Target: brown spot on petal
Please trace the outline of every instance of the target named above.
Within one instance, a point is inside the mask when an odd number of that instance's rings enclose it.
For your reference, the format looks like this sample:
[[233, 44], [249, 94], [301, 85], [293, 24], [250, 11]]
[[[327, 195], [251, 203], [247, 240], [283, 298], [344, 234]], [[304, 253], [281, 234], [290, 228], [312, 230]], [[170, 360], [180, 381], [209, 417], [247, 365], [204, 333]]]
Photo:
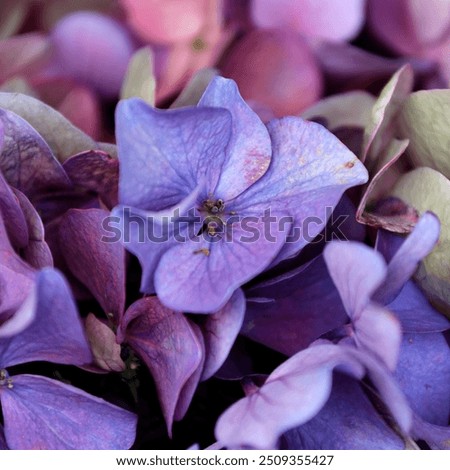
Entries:
[[195, 254], [201, 254], [201, 253], [205, 255], [205, 256], [209, 256], [210, 254], [210, 250], [205, 248], [201, 248], [203, 249], [196, 250], [192, 253]]
[[355, 161], [350, 161], [345, 164], [345, 168], [351, 169], [352, 168], [355, 166]]

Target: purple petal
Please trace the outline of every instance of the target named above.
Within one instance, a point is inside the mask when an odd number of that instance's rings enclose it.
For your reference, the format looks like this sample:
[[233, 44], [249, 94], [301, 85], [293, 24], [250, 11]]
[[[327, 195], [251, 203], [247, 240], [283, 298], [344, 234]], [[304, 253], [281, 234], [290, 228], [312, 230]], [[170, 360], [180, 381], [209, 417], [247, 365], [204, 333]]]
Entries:
[[156, 297], [149, 297], [136, 301], [125, 313], [118, 334], [118, 340], [127, 342], [144, 361], [153, 376], [168, 429], [170, 435], [175, 411], [182, 388], [197, 369], [202, 360], [202, 348], [188, 321], [183, 314], [165, 308]]
[[[22, 290], [19, 295], [23, 295], [24, 292], [29, 292], [28, 296], [14, 312], [12, 316], [4, 315], [7, 319], [0, 324], [0, 343], [2, 338], [7, 338], [15, 335], [23, 331], [31, 325], [35, 318], [35, 293], [32, 287], [32, 283], [30, 279], [26, 279], [26, 281], [18, 284]], [[10, 289], [6, 289], [6, 292], [2, 292], [4, 299], [16, 292]], [[13, 302], [17, 301], [18, 296], [15, 296]], [[16, 276], [15, 278], [16, 282], [18, 280]]]
[[90, 191], [96, 192], [109, 209], [118, 204], [119, 163], [117, 159], [110, 157], [107, 153], [97, 150], [92, 150], [74, 156], [64, 162], [63, 167], [73, 184]]
[[367, 182], [367, 172], [356, 156], [352, 153], [334, 136], [321, 125], [293, 117], [271, 121], [268, 126], [272, 141], [273, 151], [270, 167], [262, 178], [236, 199], [236, 213], [252, 213], [259, 208], [261, 212], [269, 208], [274, 212], [280, 212], [293, 217], [293, 223], [290, 242], [286, 243], [272, 264], [293, 255], [319, 234], [326, 224], [330, 213], [325, 207], [335, 207], [346, 188]]
[[112, 314], [117, 321], [124, 311], [125, 299], [125, 251], [122, 245], [117, 241], [113, 243], [105, 241], [108, 237], [108, 233], [104, 228], [104, 222], [109, 216], [109, 212], [99, 209], [91, 209], [85, 210], [71, 209], [61, 218], [59, 233], [59, 243], [66, 263], [70, 270], [91, 292], [102, 307], [106, 314]]
[[448, 425], [448, 419], [450, 411], [450, 347], [441, 333], [421, 334], [407, 333], [404, 337], [400, 353], [399, 362], [396, 370], [395, 376], [403, 390], [416, 414], [432, 424], [444, 426]]
[[403, 331], [409, 333], [426, 333], [441, 332], [450, 328], [450, 320], [433, 308], [417, 286], [412, 281], [408, 281], [393, 302], [387, 306], [399, 319], [402, 325]]
[[202, 331], [205, 342], [205, 363], [201, 380], [206, 380], [214, 375], [226, 360], [230, 351], [241, 328], [245, 312], [245, 297], [242, 291], [238, 289], [222, 309], [212, 315], [208, 315], [202, 325]]
[[[303, 349], [325, 333], [343, 325], [347, 322], [347, 317], [338, 293], [328, 273], [324, 258], [320, 256], [308, 264], [287, 274], [259, 284], [245, 292], [248, 300], [244, 324], [241, 333], [250, 338], [280, 352], [290, 356]], [[333, 304], [333, 309], [328, 308]]]
[[18, 190], [14, 188], [14, 192], [20, 204], [27, 224], [28, 238], [28, 245], [22, 249], [22, 255], [25, 261], [34, 268], [39, 269], [46, 267], [53, 267], [53, 258], [49, 247], [45, 240], [45, 232], [43, 224], [38, 212], [37, 211], [26, 196]]
[[387, 275], [383, 283], [376, 291], [373, 298], [378, 302], [385, 304], [392, 302], [417, 269], [419, 263], [423, 259], [431, 252], [439, 239], [440, 227], [439, 219], [433, 214], [428, 212], [421, 217], [413, 231], [406, 239], [390, 261], [388, 265]]
[[317, 414], [327, 401], [331, 392], [332, 384], [332, 370], [339, 365], [344, 364], [352, 374], [361, 377], [364, 373], [358, 361], [351, 359], [341, 347], [328, 343], [313, 346], [294, 355], [275, 370], [269, 377], [263, 386], [255, 393], [239, 401], [226, 410], [218, 420], [215, 432], [218, 442], [229, 449], [244, 448], [270, 449], [275, 448], [279, 436], [286, 431], [307, 422]]
[[[21, 248], [25, 247], [28, 243], [28, 229], [26, 220], [17, 198], [1, 173], [0, 174], [0, 209], [2, 213], [7, 232], [12, 244], [16, 247]], [[2, 125], [0, 120], [0, 154], [1, 152], [1, 129]]]
[[243, 100], [234, 81], [216, 76], [207, 88], [198, 105], [200, 107], [219, 107], [228, 109], [232, 114], [231, 137], [227, 150], [228, 157], [221, 174], [215, 193], [224, 199], [228, 200], [236, 197], [264, 175], [269, 166], [272, 152], [270, 138], [266, 128], [259, 118]]
[[327, 403], [313, 419], [299, 427], [287, 432], [283, 437], [284, 448], [291, 449], [311, 449], [320, 450], [331, 449], [335, 450], [384, 449], [404, 449], [404, 442], [394, 431], [389, 428], [368, 399], [360, 385], [353, 379], [345, 375], [335, 374], [333, 380], [333, 389]]
[[201, 379], [204, 367], [205, 359], [205, 348], [203, 336], [199, 327], [190, 320], [189, 324], [196, 336], [202, 351], [201, 356], [201, 360], [197, 368], [185, 383], [180, 393], [174, 414], [174, 420], [179, 421], [183, 419], [188, 410], [195, 392]]
[[93, 449], [129, 449], [134, 442], [137, 417], [129, 412], [71, 386], [43, 377], [28, 375], [12, 376], [13, 389], [3, 387], [0, 391], [5, 427], [5, 434], [8, 445], [11, 449], [70, 449], [74, 450]]
[[226, 109], [200, 108], [189, 108], [178, 110], [161, 111], [152, 108], [139, 99], [129, 99], [119, 103], [116, 114], [117, 137], [120, 166], [119, 200], [121, 204], [132, 206], [147, 210], [163, 210], [178, 203], [192, 192], [203, 179], [207, 182], [207, 193], [213, 191], [216, 186], [226, 157], [225, 152], [230, 139], [231, 125], [231, 115]]
[[133, 42], [127, 29], [120, 23], [107, 16], [96, 12], [86, 11], [78, 11], [65, 16], [56, 24], [51, 34], [52, 45], [55, 56], [64, 73], [83, 83], [90, 85], [103, 95], [107, 97], [113, 97], [118, 95], [126, 70], [128, 62], [132, 55], [134, 47]]
[[300, 2], [296, 0], [253, 0], [252, 5], [252, 14], [254, 22], [260, 27], [265, 28], [290, 29], [304, 36], [332, 41], [346, 41], [356, 36], [364, 21], [365, 0], [348, 0], [344, 3], [339, 0], [322, 0], [319, 5], [315, 0], [304, 0]]
[[89, 346], [70, 291], [62, 275], [57, 271], [47, 268], [36, 275], [35, 320], [25, 331], [11, 338], [0, 340], [0, 359], [3, 367], [35, 361], [46, 361], [66, 364], [81, 365], [93, 361]]
[[335, 241], [328, 244], [324, 251], [324, 257], [332, 279], [338, 290], [348, 315], [353, 321], [357, 319], [369, 303], [371, 296], [384, 279], [386, 274], [386, 265], [381, 255], [370, 248], [360, 243], [354, 242], [345, 242]]
[[164, 254], [161, 259], [155, 274], [155, 289], [162, 303], [175, 310], [199, 313], [210, 313], [215, 312], [222, 308], [231, 297], [234, 291], [246, 282], [264, 270], [277, 254], [284, 243], [290, 227], [287, 223], [284, 227], [276, 227], [271, 234], [271, 238], [265, 236], [265, 231], [267, 227], [262, 218], [255, 217], [251, 224], [252, 230], [239, 221], [231, 226], [231, 239], [225, 239], [229, 234], [217, 242], [209, 242], [201, 236], [176, 245]]
[[[154, 274], [162, 255], [175, 243], [177, 235], [183, 236], [183, 232], [187, 230], [186, 223], [181, 220], [188, 220], [192, 209], [197, 200], [199, 193], [203, 188], [199, 186], [175, 207], [161, 212], [153, 212], [119, 206], [114, 208], [106, 227], [112, 231], [113, 237], [111, 243], [120, 240], [128, 250], [139, 258], [143, 271], [141, 283], [141, 291], [150, 294], [155, 292], [154, 285]], [[179, 221], [178, 232], [175, 226]], [[117, 239], [117, 229], [120, 235]]]
[[10, 184], [23, 192], [29, 197], [44, 189], [67, 187], [69, 183], [67, 176], [47, 144], [29, 123], [13, 112], [6, 110], [0, 110], [0, 118], [4, 127], [4, 141], [1, 153], [0, 167], [5, 177]]
[[376, 354], [387, 366], [391, 371], [395, 370], [397, 363], [399, 354], [402, 335], [401, 325], [399, 321], [391, 312], [384, 308], [373, 303], [369, 303], [358, 318], [354, 322], [355, 336], [355, 340], [358, 346], [366, 349]]
[[415, 439], [421, 439], [425, 440], [431, 449], [442, 450], [450, 450], [450, 426], [437, 426], [426, 422], [415, 416], [413, 429], [412, 434]]
[[7, 443], [6, 445], [6, 440], [4, 434], [4, 430], [2, 425], [0, 425], [0, 450], [8, 450]]
[[85, 323], [86, 333], [93, 355], [95, 364], [103, 370], [108, 371], [121, 372], [125, 370], [126, 368], [125, 364], [121, 358], [121, 347], [116, 341], [116, 336], [112, 329], [98, 319], [93, 314], [89, 314], [86, 319]]

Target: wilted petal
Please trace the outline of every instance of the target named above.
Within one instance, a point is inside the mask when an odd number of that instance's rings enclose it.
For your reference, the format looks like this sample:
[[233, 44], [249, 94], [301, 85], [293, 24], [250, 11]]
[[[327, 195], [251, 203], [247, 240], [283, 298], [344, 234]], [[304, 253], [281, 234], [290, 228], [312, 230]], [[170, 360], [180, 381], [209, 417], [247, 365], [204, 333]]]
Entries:
[[404, 449], [404, 442], [393, 430], [389, 428], [383, 419], [377, 412], [359, 384], [353, 378], [335, 373], [333, 380], [333, 388], [329, 400], [322, 409], [313, 419], [297, 428], [288, 431], [283, 437], [283, 448], [292, 449], [338, 450], [383, 449], [391, 450], [396, 449]]
[[112, 314], [117, 322], [123, 313], [125, 302], [125, 250], [119, 242], [107, 242], [109, 233], [104, 229], [104, 222], [109, 216], [109, 212], [99, 209], [89, 209], [85, 210], [71, 209], [61, 219], [59, 231], [60, 245], [65, 261], [71, 272], [88, 288], [107, 314]]
[[197, 368], [185, 383], [181, 390], [174, 414], [174, 420], [179, 421], [183, 419], [188, 410], [195, 392], [201, 379], [205, 361], [205, 346], [203, 336], [198, 325], [197, 325], [191, 321], [189, 323], [192, 330], [196, 336], [201, 349], [201, 360]]
[[[263, 283], [257, 285], [246, 291], [247, 305], [244, 323], [241, 333], [255, 341], [290, 356], [303, 349], [325, 333], [345, 324], [348, 319], [338, 293], [328, 272], [324, 259], [320, 256], [307, 265]], [[328, 308], [333, 304], [333, 309]]]
[[80, 365], [91, 362], [92, 358], [89, 346], [69, 288], [61, 274], [53, 269], [47, 268], [38, 273], [36, 280], [35, 305], [35, 319], [28, 328], [21, 333], [10, 338], [0, 340], [0, 359], [3, 367], [35, 361], [46, 361], [64, 364]]
[[369, 155], [369, 162], [374, 162], [381, 150], [390, 140], [393, 136], [393, 129], [392, 122], [398, 113], [401, 106], [411, 91], [413, 86], [413, 72], [411, 66], [407, 64], [397, 71], [383, 89], [372, 110], [372, 118], [365, 129], [361, 159], [364, 163], [366, 159]]
[[[22, 248], [26, 246], [29, 240], [27, 223], [19, 202], [12, 189], [8, 184], [0, 171], [0, 208], [8, 234], [12, 244], [18, 248]], [[0, 121], [0, 153], [1, 155], [2, 141], [2, 125]]]
[[53, 153], [60, 162], [62, 162], [69, 157], [86, 150], [96, 149], [99, 145], [91, 138], [68, 121], [62, 114], [35, 98], [18, 93], [0, 93], [0, 108], [11, 111], [26, 120], [42, 137], [51, 149]]
[[197, 369], [202, 360], [202, 348], [188, 321], [182, 313], [173, 311], [164, 307], [156, 297], [148, 297], [135, 302], [125, 313], [118, 334], [118, 340], [127, 342], [146, 364], [153, 376], [164, 416], [170, 435], [175, 411], [182, 388]]
[[14, 192], [20, 204], [22, 211], [27, 223], [28, 241], [27, 246], [23, 248], [22, 253], [23, 259], [34, 268], [39, 269], [53, 266], [53, 260], [51, 251], [45, 240], [45, 232], [43, 224], [38, 212], [37, 211], [26, 196], [20, 191], [15, 188]]
[[121, 204], [128, 205], [148, 210], [162, 210], [178, 203], [196, 188], [198, 183], [205, 179], [208, 193], [216, 187], [225, 158], [225, 151], [230, 138], [231, 126], [231, 115], [226, 109], [197, 108], [163, 111], [153, 109], [140, 99], [129, 99], [119, 103], [116, 114], [117, 137], [120, 169], [119, 200]]
[[1, 152], [0, 167], [6, 179], [9, 183], [29, 196], [45, 189], [67, 187], [69, 183], [67, 176], [61, 166], [53, 155], [48, 145], [30, 124], [18, 115], [8, 110], [0, 110], [0, 119], [4, 127], [4, 140]]
[[365, 0], [348, 0], [344, 2], [340, 0], [323, 0], [319, 3], [314, 0], [304, 0], [300, 2], [296, 0], [253, 0], [252, 5], [252, 14], [254, 22], [260, 27], [267, 28], [290, 29], [305, 36], [333, 41], [345, 41], [355, 37], [364, 23], [365, 13]]
[[423, 215], [419, 220], [412, 233], [406, 239], [389, 262], [386, 277], [373, 296], [374, 300], [383, 304], [387, 304], [391, 302], [396, 298], [403, 287], [416, 271], [419, 264], [433, 249], [439, 239], [440, 227], [439, 219], [432, 213], [428, 212]]
[[[249, 225], [245, 225], [239, 221], [231, 226], [231, 234], [225, 234], [222, 240], [211, 242], [204, 239], [200, 236], [178, 244], [165, 253], [161, 259], [155, 274], [155, 287], [160, 300], [167, 306], [176, 310], [200, 313], [212, 313], [222, 308], [231, 297], [234, 291], [257, 274], [264, 270], [276, 255], [284, 243], [290, 228], [289, 223], [271, 230], [270, 237], [266, 237], [267, 224], [259, 217], [255, 217]], [[225, 240], [229, 236], [233, 238]], [[283, 215], [278, 215], [278, 219]]]
[[199, 107], [216, 107], [228, 109], [232, 115], [231, 136], [227, 151], [227, 159], [221, 173], [219, 181], [214, 193], [225, 200], [229, 200], [237, 196], [264, 175], [269, 166], [272, 152], [269, 134], [266, 128], [259, 118], [243, 100], [235, 82], [221, 77], [216, 77], [211, 82], [199, 102]]
[[298, 353], [285, 362], [272, 373], [262, 387], [253, 394], [240, 400], [225, 411], [217, 422], [215, 433], [217, 440], [224, 446], [230, 449], [243, 448], [272, 449], [276, 447], [277, 441], [281, 434], [290, 429], [308, 421], [316, 415], [328, 400], [332, 386], [332, 373], [334, 368], [341, 364], [346, 366], [348, 371], [360, 378], [364, 373], [359, 363], [348, 356], [344, 350], [337, 346], [330, 343], [316, 345]]
[[369, 303], [372, 295], [384, 279], [386, 274], [386, 265], [381, 255], [361, 243], [353, 242], [342, 242], [336, 241], [328, 244], [324, 251], [324, 257], [333, 281], [339, 292], [343, 303], [349, 316], [353, 321], [357, 320], [360, 315]]
[[441, 333], [421, 334], [408, 333], [404, 335], [399, 360], [395, 375], [414, 412], [424, 420], [436, 425], [444, 426], [448, 425], [448, 418], [450, 411], [450, 347]]
[[108, 371], [120, 372], [124, 371], [126, 367], [120, 356], [121, 351], [121, 347], [116, 341], [116, 336], [111, 328], [98, 319], [93, 314], [89, 314], [85, 323], [87, 337], [92, 350], [95, 364], [102, 369]]
[[255, 184], [237, 198], [235, 210], [239, 213], [253, 212], [259, 207], [265, 209], [270, 208], [272, 212], [280, 212], [293, 217], [293, 222], [290, 242], [285, 244], [272, 264], [295, 254], [316, 236], [324, 227], [330, 214], [326, 211], [325, 206], [332, 207], [336, 206], [345, 190], [350, 187], [367, 182], [367, 172], [356, 156], [352, 153], [334, 136], [321, 125], [293, 117], [271, 121], [268, 127], [271, 136], [273, 150], [271, 163], [265, 175]]
[[225, 306], [219, 311], [206, 317], [202, 327], [202, 331], [205, 341], [205, 362], [203, 372], [201, 379], [205, 380], [213, 376], [222, 365], [227, 357], [241, 328], [245, 312], [245, 297], [242, 291], [237, 289]]
[[5, 425], [5, 436], [9, 447], [13, 449], [70, 449], [74, 450], [93, 449], [129, 449], [134, 441], [137, 417], [131, 413], [74, 387], [43, 377], [28, 375], [12, 376], [13, 388], [0, 388], [0, 394]]
[[111, 158], [106, 152], [93, 150], [76, 155], [70, 158], [64, 162], [63, 167], [73, 184], [90, 191], [96, 192], [109, 209], [117, 205], [118, 199], [119, 161], [115, 158]]

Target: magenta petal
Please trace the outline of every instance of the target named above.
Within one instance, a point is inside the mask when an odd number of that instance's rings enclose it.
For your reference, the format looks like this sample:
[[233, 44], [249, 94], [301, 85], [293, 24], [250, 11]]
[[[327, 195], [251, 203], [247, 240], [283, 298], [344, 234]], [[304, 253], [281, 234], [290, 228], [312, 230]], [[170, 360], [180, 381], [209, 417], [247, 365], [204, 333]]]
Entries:
[[191, 328], [195, 334], [202, 351], [201, 355], [202, 357], [200, 362], [197, 368], [185, 383], [180, 393], [174, 414], [174, 420], [178, 421], [182, 420], [188, 410], [195, 392], [201, 379], [205, 361], [205, 349], [204, 340], [199, 326], [191, 321], [189, 323]]
[[60, 238], [60, 245], [66, 263], [73, 275], [88, 288], [107, 314], [112, 314], [117, 322], [123, 313], [125, 302], [125, 250], [119, 242], [106, 242], [108, 235], [104, 228], [104, 222], [109, 216], [109, 212], [99, 209], [89, 209], [85, 210], [71, 209], [61, 219], [59, 232]]
[[226, 156], [225, 152], [230, 139], [231, 125], [231, 114], [227, 110], [219, 108], [189, 108], [177, 110], [162, 111], [154, 109], [139, 99], [129, 99], [119, 103], [116, 114], [117, 139], [120, 168], [119, 201], [123, 204], [147, 210], [163, 210], [178, 203], [194, 190], [203, 178], [207, 183], [207, 193], [213, 191], [217, 184]]
[[324, 257], [331, 276], [340, 294], [343, 303], [349, 316], [352, 320], [356, 320], [361, 314], [365, 307], [369, 304], [371, 296], [385, 278], [386, 272], [386, 265], [381, 255], [361, 243], [355, 242], [344, 242], [336, 241], [328, 244], [324, 251]]
[[381, 303], [387, 304], [393, 301], [405, 284], [415, 272], [421, 260], [427, 256], [433, 249], [439, 239], [440, 227], [439, 219], [433, 214], [428, 212], [420, 218], [413, 231], [406, 239], [398, 250], [389, 262], [385, 280], [375, 293], [373, 299]]
[[243, 100], [235, 82], [221, 77], [216, 77], [209, 85], [199, 103], [198, 107], [221, 107], [229, 110], [232, 116], [231, 137], [228, 147], [228, 158], [223, 169], [217, 186], [214, 193], [226, 200], [236, 197], [261, 177], [268, 169], [272, 152], [270, 138], [266, 128], [259, 118]]
[[197, 369], [202, 360], [202, 348], [188, 321], [183, 314], [165, 308], [156, 297], [148, 297], [135, 302], [125, 313], [118, 335], [119, 339], [127, 342], [144, 361], [149, 369], [153, 376], [168, 429], [170, 435], [175, 411], [182, 388]]
[[47, 144], [29, 123], [13, 112], [6, 110], [0, 110], [0, 119], [4, 127], [4, 141], [0, 156], [0, 168], [9, 184], [24, 192], [28, 197], [44, 189], [67, 187], [69, 183], [67, 176]]
[[283, 432], [307, 422], [317, 414], [327, 401], [331, 392], [332, 384], [332, 370], [339, 365], [344, 364], [350, 372], [358, 377], [363, 377], [364, 373], [358, 361], [351, 358], [347, 355], [344, 349], [330, 343], [326, 343], [313, 346], [293, 356], [276, 369], [269, 377], [261, 388], [253, 394], [237, 402], [222, 414], [217, 423], [215, 432], [217, 440], [224, 446], [230, 449], [244, 448], [270, 449], [275, 448], [278, 438]]
[[265, 269], [279, 251], [289, 232], [290, 226], [277, 227], [271, 231], [272, 240], [264, 235], [267, 227], [259, 216], [255, 218], [251, 225], [257, 232], [257, 237], [239, 222], [232, 225], [232, 240], [225, 239], [228, 235], [216, 242], [208, 242], [200, 237], [178, 244], [165, 253], [162, 257], [155, 274], [155, 289], [162, 303], [175, 310], [199, 313], [210, 313], [215, 312], [222, 308], [231, 297], [234, 291], [243, 284]]
[[245, 312], [245, 297], [241, 289], [237, 289], [225, 306], [219, 311], [206, 317], [205, 321], [202, 325], [202, 331], [205, 341], [205, 362], [203, 372], [201, 379], [206, 380], [214, 375], [224, 362], [228, 355], [241, 328]]
[[295, 254], [321, 232], [326, 224], [330, 214], [326, 207], [335, 207], [346, 188], [367, 182], [367, 171], [355, 155], [351, 152], [332, 134], [319, 124], [308, 122], [296, 117], [288, 117], [271, 121], [268, 126], [273, 148], [272, 159], [269, 168], [264, 176], [236, 199], [236, 212], [243, 213], [256, 210], [259, 206], [265, 209], [270, 207], [273, 212], [280, 212], [293, 218], [292, 232], [290, 241], [284, 245], [273, 264]]
[[61, 274], [55, 270], [47, 268], [38, 273], [36, 280], [35, 303], [35, 318], [32, 324], [21, 333], [8, 339], [0, 340], [0, 359], [3, 367], [35, 361], [46, 361], [64, 364], [81, 365], [93, 361], [90, 349], [69, 288]]
[[109, 209], [118, 204], [118, 197], [119, 163], [117, 159], [110, 157], [107, 153], [97, 150], [92, 150], [73, 156], [64, 162], [63, 167], [73, 184], [90, 191], [98, 193], [100, 197]]
[[345, 375], [335, 374], [333, 381], [333, 390], [328, 401], [322, 410], [310, 421], [288, 432], [283, 436], [284, 448], [291, 449], [337, 450], [382, 449], [390, 450], [397, 449], [404, 449], [405, 445], [403, 441], [385, 422], [375, 409], [359, 384], [353, 379]]
[[13, 449], [70, 449], [74, 450], [93, 449], [129, 449], [134, 441], [137, 417], [131, 413], [74, 387], [43, 377], [28, 375], [12, 376], [13, 389], [4, 388], [0, 389], [0, 394], [5, 425], [5, 436], [9, 447]]

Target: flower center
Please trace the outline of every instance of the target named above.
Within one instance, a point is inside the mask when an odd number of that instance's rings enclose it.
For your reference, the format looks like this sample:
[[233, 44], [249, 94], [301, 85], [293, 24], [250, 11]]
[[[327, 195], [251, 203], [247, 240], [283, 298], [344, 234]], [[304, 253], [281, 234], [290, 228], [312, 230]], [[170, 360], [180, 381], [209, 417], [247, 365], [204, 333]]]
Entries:
[[204, 233], [212, 237], [215, 237], [224, 233], [224, 228], [226, 224], [222, 217], [223, 212], [225, 208], [225, 202], [221, 199], [217, 199], [209, 198], [203, 202], [200, 210], [206, 214], [203, 224], [202, 228], [199, 234]]
[[0, 388], [3, 387], [7, 387], [8, 389], [12, 389], [13, 387], [13, 382], [11, 377], [10, 379], [8, 372], [5, 370], [7, 369], [0, 369]]

